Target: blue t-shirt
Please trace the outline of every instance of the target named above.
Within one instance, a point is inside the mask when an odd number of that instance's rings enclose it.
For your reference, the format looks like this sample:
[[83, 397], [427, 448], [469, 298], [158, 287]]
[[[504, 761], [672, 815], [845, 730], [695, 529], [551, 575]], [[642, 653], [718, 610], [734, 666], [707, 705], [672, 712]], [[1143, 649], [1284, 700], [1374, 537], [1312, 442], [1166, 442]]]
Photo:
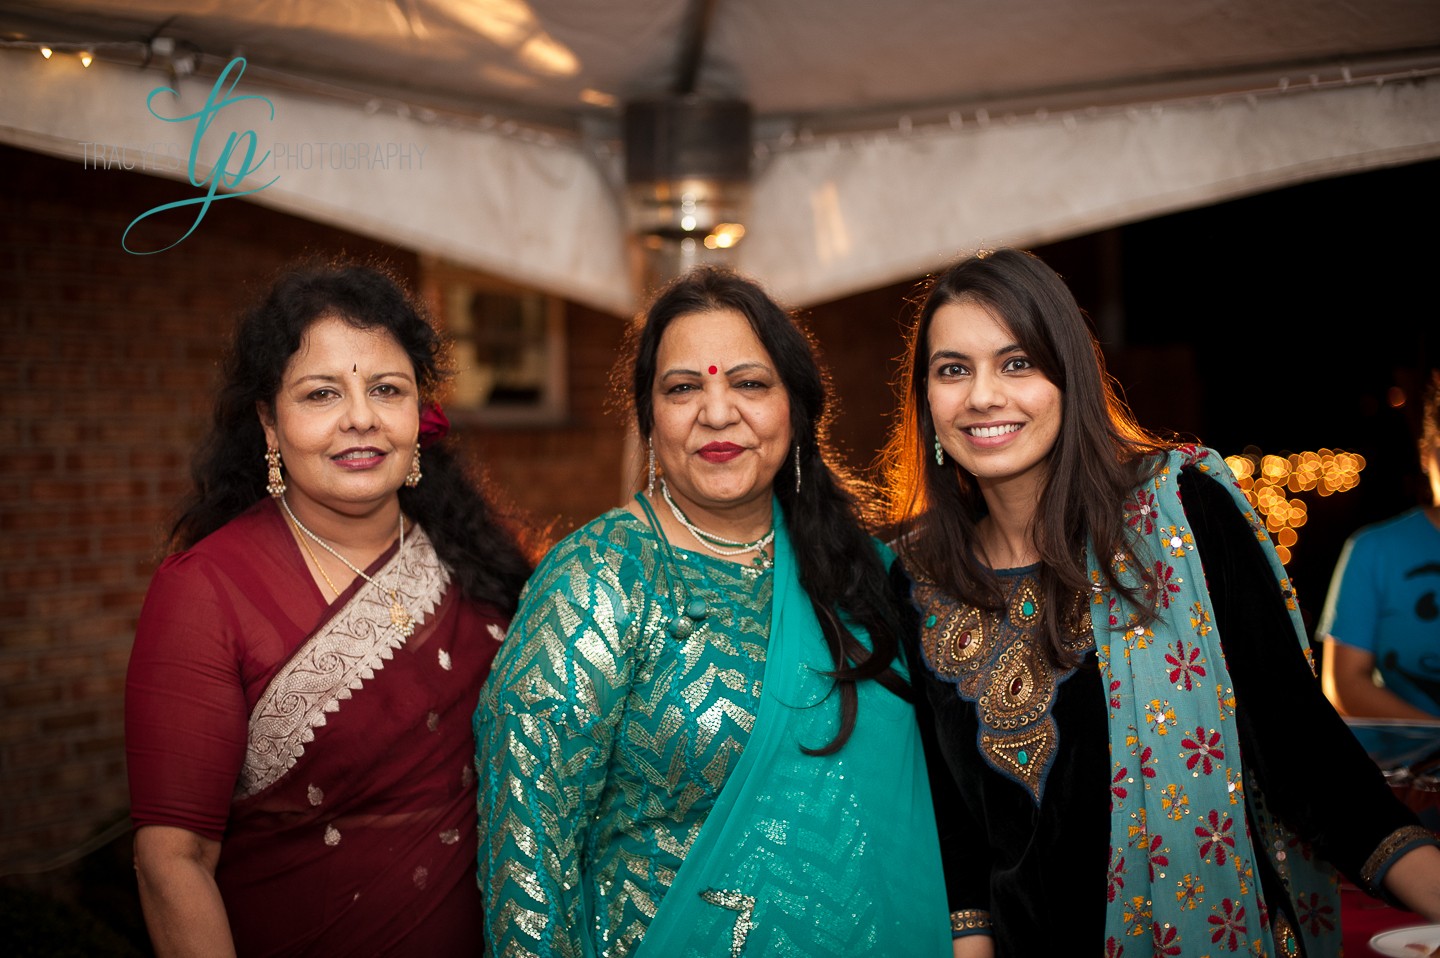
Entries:
[[1386, 521], [1362, 528], [1347, 541], [1332, 580], [1318, 631], [1352, 647], [1371, 652], [1387, 688], [1412, 705], [1440, 716], [1440, 530], [1430, 521], [1424, 508], [1416, 508]]

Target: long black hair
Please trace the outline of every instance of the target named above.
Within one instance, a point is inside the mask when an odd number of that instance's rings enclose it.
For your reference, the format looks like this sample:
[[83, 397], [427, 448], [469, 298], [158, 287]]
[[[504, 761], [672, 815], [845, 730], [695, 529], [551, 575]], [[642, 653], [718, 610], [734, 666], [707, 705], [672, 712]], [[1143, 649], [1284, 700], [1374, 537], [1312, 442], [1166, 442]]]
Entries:
[[[653, 390], [659, 346], [668, 325], [683, 315], [728, 310], [743, 316], [771, 357], [789, 399], [792, 442], [798, 446], [802, 489], [797, 492], [788, 459], [774, 481], [773, 491], [783, 510], [797, 562], [799, 580], [814, 608], [835, 666], [831, 674], [840, 693], [841, 723], [835, 739], [811, 754], [831, 754], [843, 747], [853, 733], [858, 709], [856, 682], [872, 678], [908, 700], [911, 689], [893, 668], [900, 647], [901, 621], [888, 573], [861, 521], [861, 484], [829, 455], [828, 430], [830, 419], [829, 384], [808, 334], [754, 282], [728, 270], [715, 267], [697, 267], [660, 291], [637, 330], [632, 330], [630, 396], [640, 436], [648, 439], [654, 426]], [[867, 650], [837, 614], [842, 611], [869, 633], [871, 645]]]
[[[1041, 563], [1040, 582], [1045, 608], [1042, 626], [1053, 659], [1066, 663], [1059, 618], [1078, 591], [1090, 588], [1083, 550], [1092, 541], [1098, 556], [1113, 556], [1128, 544], [1122, 513], [1123, 500], [1153, 466], [1153, 455], [1170, 445], [1140, 427], [1120, 397], [1083, 315], [1064, 281], [1038, 257], [1016, 249], [1000, 249], [961, 260], [932, 281], [910, 336], [901, 376], [902, 412], [890, 438], [885, 457], [890, 516], [899, 533], [899, 547], [909, 568], [963, 601], [980, 608], [997, 609], [1003, 604], [997, 581], [976, 555], [977, 523], [988, 511], [975, 478], [949, 457], [937, 464], [933, 452], [936, 434], [927, 395], [929, 336], [935, 314], [945, 304], [977, 303], [1002, 321], [1027, 355], [1062, 395], [1062, 418], [1057, 438], [1047, 457], [1045, 486], [1038, 498], [1033, 532]], [[1135, 599], [1137, 590], [1124, 588], [1105, 564], [1106, 583]]]
[[[265, 438], [256, 405], [273, 406], [285, 368], [311, 325], [323, 317], [338, 317], [358, 329], [386, 330], [405, 351], [413, 364], [422, 403], [431, 400], [448, 375], [444, 345], [418, 301], [381, 267], [344, 261], [331, 263], [311, 260], [286, 268], [257, 302], [240, 316], [222, 367], [222, 383], [215, 401], [210, 431], [198, 449], [192, 465], [193, 489], [170, 533], [171, 549], [186, 549], [266, 497]], [[417, 487], [399, 489], [401, 509], [422, 525], [467, 597], [511, 613], [532, 566], [516, 526], [493, 506], [480, 483], [470, 477], [450, 441], [442, 440], [422, 450], [423, 479]]]

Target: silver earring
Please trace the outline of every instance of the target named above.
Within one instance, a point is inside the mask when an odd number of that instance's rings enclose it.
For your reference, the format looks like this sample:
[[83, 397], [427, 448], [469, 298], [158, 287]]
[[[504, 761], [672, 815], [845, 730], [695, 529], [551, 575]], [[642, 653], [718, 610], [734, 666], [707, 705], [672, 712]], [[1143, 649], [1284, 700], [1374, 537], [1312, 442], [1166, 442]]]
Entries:
[[935, 458], [937, 465], [944, 466], [944, 451], [937, 434], [934, 444]]
[[794, 448], [795, 491], [797, 494], [801, 491], [802, 479], [800, 457], [800, 448], [797, 442]]
[[648, 466], [647, 495], [653, 498], [655, 493], [656, 473], [656, 466], [652, 440], [647, 440], [648, 448]]

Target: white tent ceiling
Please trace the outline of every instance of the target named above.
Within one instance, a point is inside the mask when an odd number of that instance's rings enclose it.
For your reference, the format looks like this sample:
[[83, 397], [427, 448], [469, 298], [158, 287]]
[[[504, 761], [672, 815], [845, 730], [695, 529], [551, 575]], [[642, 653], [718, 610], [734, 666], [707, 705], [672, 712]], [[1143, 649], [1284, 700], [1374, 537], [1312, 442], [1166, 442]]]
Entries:
[[[157, 112], [172, 117], [200, 110], [225, 63], [243, 54], [248, 68], [233, 94], [261, 94], [274, 106], [273, 118], [254, 102], [228, 109], [215, 129], [253, 131], [269, 163], [245, 182], [259, 202], [470, 264], [613, 310], [629, 311], [636, 296], [625, 250], [619, 116], [625, 101], [682, 92], [747, 99], [755, 110], [754, 200], [737, 263], [799, 305], [915, 275], [976, 244], [1037, 242], [1306, 179], [1440, 156], [1440, 82], [1440, 8], [1434, 0], [1197, 0], [1183, 5], [1137, 0], [889, 0], [606, 0], [253, 0], [242, 5], [211, 0], [0, 0], [0, 141], [84, 160], [89, 150], [191, 143], [191, 132], [146, 110], [149, 91], [173, 84], [181, 96], [155, 100]], [[306, 144], [412, 153], [409, 166], [300, 160]], [[184, 178], [183, 164], [156, 162], [160, 174]], [[73, 57], [82, 47], [96, 56], [88, 71]], [[174, 40], [173, 53], [150, 45], [156, 36]], [[34, 52], [41, 42], [58, 51], [48, 62]], [[200, 156], [215, 160], [220, 143], [206, 142]]]

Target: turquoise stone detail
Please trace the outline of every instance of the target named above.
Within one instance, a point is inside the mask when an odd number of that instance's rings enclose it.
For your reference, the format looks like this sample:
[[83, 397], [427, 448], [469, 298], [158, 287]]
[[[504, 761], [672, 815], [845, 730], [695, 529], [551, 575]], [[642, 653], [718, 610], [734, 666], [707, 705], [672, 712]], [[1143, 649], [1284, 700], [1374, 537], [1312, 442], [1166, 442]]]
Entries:
[[1025, 616], [1029, 617], [1035, 615], [1035, 603], [1031, 600], [1027, 599], [1022, 604], [1022, 611]]
[[926, 628], [933, 628], [936, 624], [938, 620], [936, 615], [932, 614], [927, 616], [924, 623]]
[[1028, 753], [1023, 748], [1017, 752], [1017, 759], [1020, 765], [1026, 765], [1029, 761]]

